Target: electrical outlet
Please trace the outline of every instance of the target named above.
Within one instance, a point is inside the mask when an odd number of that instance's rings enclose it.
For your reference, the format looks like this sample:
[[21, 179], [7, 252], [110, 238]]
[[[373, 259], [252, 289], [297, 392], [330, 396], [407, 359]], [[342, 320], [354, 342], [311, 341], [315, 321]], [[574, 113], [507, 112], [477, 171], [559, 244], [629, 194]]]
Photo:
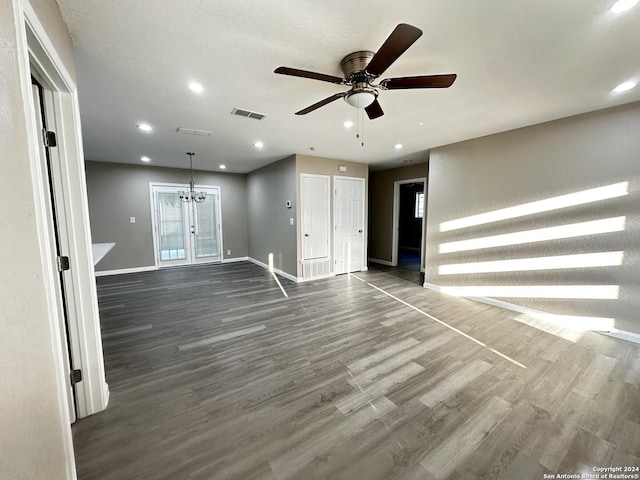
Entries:
[[130, 217], [130, 222], [131, 224], [135, 224], [136, 222], [136, 218], [133, 216]]

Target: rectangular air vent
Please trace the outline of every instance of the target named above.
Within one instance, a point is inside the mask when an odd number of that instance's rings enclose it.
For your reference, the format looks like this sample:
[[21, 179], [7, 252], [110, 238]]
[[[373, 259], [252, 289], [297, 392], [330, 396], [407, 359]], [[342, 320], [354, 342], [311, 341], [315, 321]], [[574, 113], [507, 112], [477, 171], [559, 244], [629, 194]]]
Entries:
[[266, 116], [266, 115], [259, 113], [250, 111], [245, 109], [241, 109], [236, 107], [232, 110], [231, 114], [237, 115], [241, 116], [258, 120], [263, 120]]
[[179, 127], [177, 130], [178, 133], [190, 135], [203, 136], [211, 136], [212, 132], [187, 128]]

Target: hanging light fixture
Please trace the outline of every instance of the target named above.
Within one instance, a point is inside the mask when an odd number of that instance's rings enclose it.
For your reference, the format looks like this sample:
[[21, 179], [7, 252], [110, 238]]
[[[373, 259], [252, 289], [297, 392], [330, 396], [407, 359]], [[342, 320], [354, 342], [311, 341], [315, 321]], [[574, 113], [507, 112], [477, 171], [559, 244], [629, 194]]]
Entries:
[[201, 203], [205, 201], [207, 195], [206, 192], [196, 192], [194, 187], [193, 172], [192, 159], [195, 153], [191, 152], [186, 152], [187, 155], [189, 155], [191, 177], [189, 185], [189, 191], [179, 191], [178, 193], [179, 197], [183, 202], [188, 203], [190, 202]]

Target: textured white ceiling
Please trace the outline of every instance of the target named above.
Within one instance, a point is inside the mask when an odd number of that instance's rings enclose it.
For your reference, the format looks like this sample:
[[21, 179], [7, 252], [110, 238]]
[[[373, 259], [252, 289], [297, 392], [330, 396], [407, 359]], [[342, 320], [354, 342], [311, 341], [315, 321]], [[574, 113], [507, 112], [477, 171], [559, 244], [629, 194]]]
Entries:
[[[153, 165], [183, 167], [189, 163], [185, 151], [195, 151], [194, 165], [196, 169], [217, 170], [220, 163], [226, 164], [229, 172], [247, 172], [295, 153], [364, 162], [377, 169], [425, 159], [429, 148], [576, 114], [640, 100], [640, 87], [620, 95], [611, 94], [611, 88], [628, 79], [640, 80], [640, 4], [627, 13], [615, 15], [608, 10], [614, 0], [414, 0], [408, 1], [266, 0], [57, 0], [74, 42], [86, 159], [140, 164], [142, 154], [152, 158]], [[364, 148], [355, 137], [356, 127], [345, 130], [344, 121], [357, 122], [357, 110], [340, 100], [302, 117], [293, 113], [348, 87], [272, 73], [280, 65], [340, 76], [339, 60], [355, 50], [377, 50], [398, 23], [410, 23], [425, 33], [382, 77], [458, 73], [458, 79], [450, 89], [434, 90], [381, 91], [379, 99], [386, 115], [373, 121], [363, 118]], [[229, 114], [235, 106], [268, 115], [262, 122]], [[212, 131], [211, 137], [184, 136], [175, 132], [180, 127]], [[198, 96], [186, 88], [189, 81], [199, 81], [206, 90]], [[155, 127], [153, 133], [145, 134], [134, 127], [144, 121]], [[266, 144], [261, 151], [252, 146], [258, 139]], [[406, 146], [402, 151], [392, 149], [397, 142]]]

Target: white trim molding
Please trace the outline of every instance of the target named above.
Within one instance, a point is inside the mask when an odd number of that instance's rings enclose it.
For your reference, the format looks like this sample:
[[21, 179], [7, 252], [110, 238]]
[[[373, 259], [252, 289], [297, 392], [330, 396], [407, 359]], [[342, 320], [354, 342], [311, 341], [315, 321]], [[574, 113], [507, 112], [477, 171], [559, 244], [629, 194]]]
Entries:
[[142, 267], [136, 267], [121, 269], [98, 271], [95, 272], [95, 276], [98, 277], [126, 274], [135, 273], [158, 270], [159, 268], [155, 266], [146, 266]]
[[221, 264], [222, 263], [226, 264], [227, 263], [235, 263], [240, 262], [249, 261], [249, 257], [245, 256], [246, 257], [235, 257], [223, 259], [222, 260]]
[[[298, 278], [290, 274], [276, 268], [273, 269], [273, 272], [291, 281], [299, 284], [302, 280], [301, 278]], [[248, 261], [257, 265], [269, 271], [269, 265], [262, 262], [251, 257], [248, 257]]]
[[[63, 254], [69, 256], [72, 268], [64, 274], [69, 338], [72, 364], [83, 371], [83, 381], [75, 385], [77, 417], [81, 418], [104, 410], [109, 397], [105, 376], [96, 287], [94, 281], [90, 281], [94, 276], [87, 194], [77, 90], [73, 78], [62, 61], [46, 31], [29, 2], [14, 0], [18, 35], [18, 52], [20, 64], [20, 74], [27, 117], [35, 201], [41, 207], [49, 193], [48, 186], [43, 186], [42, 179], [48, 175], [38, 153], [40, 137], [33, 124], [32, 112], [35, 107], [31, 87], [31, 70], [35, 71], [44, 81], [45, 95], [49, 97], [54, 112], [47, 112], [57, 129], [58, 145], [56, 150], [57, 160], [51, 179], [61, 187], [54, 195], [59, 217], [60, 248]], [[49, 277], [58, 274], [52, 263], [43, 261], [44, 276]], [[45, 209], [37, 208], [38, 225], [45, 225], [49, 219]], [[50, 320], [57, 325], [61, 321], [50, 307]], [[46, 230], [39, 230], [41, 245], [46, 247]], [[68, 382], [67, 376], [63, 375], [63, 381]]]
[[390, 261], [372, 258], [368, 258], [368, 262], [370, 263], [374, 263], [389, 266], [394, 266], [392, 262]]

